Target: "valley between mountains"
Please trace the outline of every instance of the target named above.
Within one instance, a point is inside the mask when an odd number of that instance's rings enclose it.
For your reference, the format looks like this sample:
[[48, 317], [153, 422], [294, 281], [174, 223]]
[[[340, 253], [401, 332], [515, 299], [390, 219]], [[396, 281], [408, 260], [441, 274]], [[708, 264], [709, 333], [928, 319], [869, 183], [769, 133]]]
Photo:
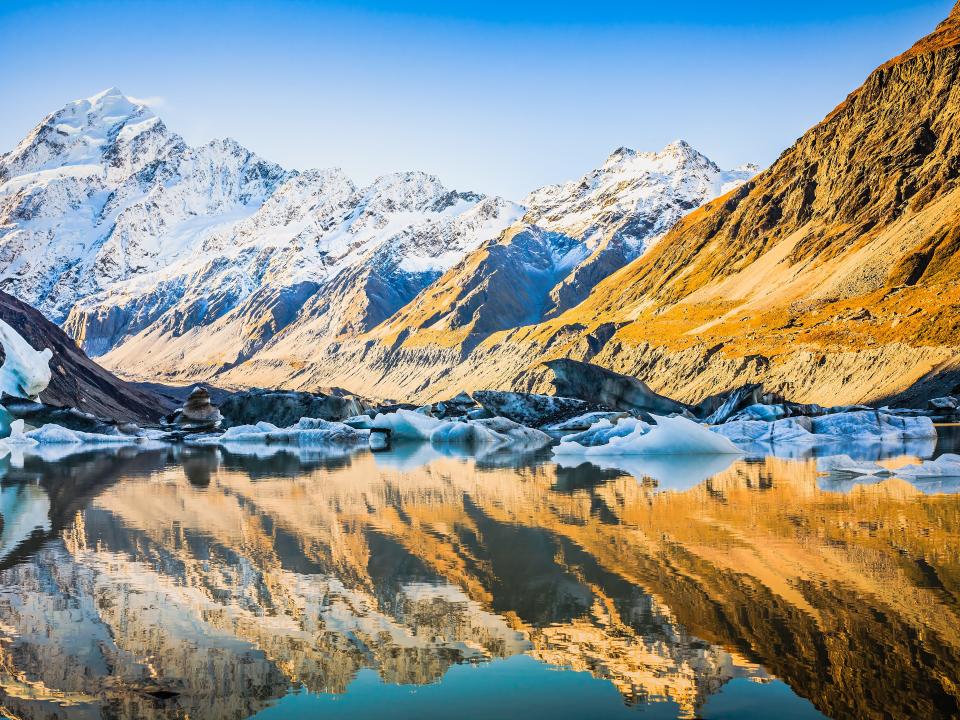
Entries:
[[425, 172], [396, 173], [359, 188], [339, 170], [287, 171], [228, 139], [191, 148], [148, 108], [112, 89], [52, 113], [0, 161], [0, 288], [39, 309], [104, 366], [127, 379], [304, 389], [339, 386], [369, 397], [430, 401], [485, 387], [543, 392], [550, 384], [544, 361], [569, 356], [638, 377], [658, 392], [689, 402], [752, 381], [798, 401], [834, 404], [918, 399], [960, 390], [960, 187], [960, 7], [932, 33], [881, 67], [763, 173], [750, 165], [727, 172], [682, 141], [653, 154], [620, 148], [579, 180], [535, 190], [519, 202], [449, 188]]

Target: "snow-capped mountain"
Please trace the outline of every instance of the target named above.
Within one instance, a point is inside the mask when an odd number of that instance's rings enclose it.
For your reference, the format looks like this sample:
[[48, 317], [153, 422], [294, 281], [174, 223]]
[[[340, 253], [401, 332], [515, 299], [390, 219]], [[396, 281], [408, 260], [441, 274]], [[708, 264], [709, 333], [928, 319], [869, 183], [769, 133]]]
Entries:
[[552, 289], [546, 315], [552, 316], [581, 302], [600, 280], [642, 254], [688, 212], [736, 187], [757, 174], [757, 166], [747, 165], [732, 171], [723, 171], [715, 163], [683, 141], [676, 141], [658, 152], [640, 152], [622, 147], [611, 154], [601, 167], [572, 182], [544, 187], [531, 193], [523, 202], [528, 210], [523, 220], [547, 231], [578, 239], [577, 257], [563, 259], [570, 270]]
[[474, 343], [489, 333], [534, 323], [559, 314], [585, 299], [596, 284], [647, 250], [687, 212], [740, 185], [758, 172], [753, 165], [725, 172], [686, 143], [678, 140], [659, 152], [642, 153], [622, 147], [609, 156], [604, 164], [576, 181], [540, 188], [526, 197], [524, 219], [501, 236], [484, 243], [390, 319], [389, 326], [395, 333], [431, 330], [455, 341], [471, 337]]
[[753, 175], [753, 167], [727, 173], [684, 143], [675, 143], [656, 154], [619, 149], [598, 169], [574, 182], [533, 191], [523, 204], [445, 188], [437, 178], [420, 172], [391, 173], [360, 189], [339, 170], [288, 171], [261, 158], [228, 138], [191, 148], [148, 108], [113, 89], [68, 105], [44, 119], [14, 150], [0, 157], [0, 287], [35, 306], [66, 329], [86, 351], [131, 374], [204, 378], [246, 362], [268, 344], [296, 337], [307, 354], [311, 338], [355, 337], [383, 325], [411, 333], [426, 328], [481, 334], [550, 317], [581, 301], [597, 282], [642, 253], [688, 211]]
[[[384, 176], [366, 188], [358, 188], [338, 170], [291, 172], [263, 160], [230, 139], [190, 148], [146, 107], [111, 89], [51, 114], [0, 163], [0, 285], [62, 324], [91, 353], [100, 355], [143, 330], [176, 338], [234, 312], [249, 324], [278, 326], [295, 315], [308, 298], [340, 276], [338, 290], [350, 300], [330, 325], [337, 331], [366, 329], [395, 311], [464, 253], [503, 229], [521, 215], [519, 206], [500, 199], [448, 190], [434, 177], [418, 172]], [[237, 309], [245, 302], [270, 319], [250, 318]], [[365, 294], [353, 284], [385, 286]]]

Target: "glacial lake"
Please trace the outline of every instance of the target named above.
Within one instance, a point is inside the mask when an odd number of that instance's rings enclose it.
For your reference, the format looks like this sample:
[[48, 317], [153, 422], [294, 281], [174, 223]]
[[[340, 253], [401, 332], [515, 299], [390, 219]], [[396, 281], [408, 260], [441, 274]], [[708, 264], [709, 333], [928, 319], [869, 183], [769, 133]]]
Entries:
[[[384, 453], [327, 454], [274, 448], [103, 450], [0, 459], [0, 716], [14, 718], [578, 718], [945, 718], [960, 715], [960, 478], [914, 484], [898, 479], [825, 477], [809, 453], [698, 458], [622, 458], [610, 463], [555, 461], [549, 452], [477, 455], [415, 443]], [[939, 444], [843, 449], [855, 458], [880, 460], [890, 467], [958, 448], [957, 428], [942, 428]]]

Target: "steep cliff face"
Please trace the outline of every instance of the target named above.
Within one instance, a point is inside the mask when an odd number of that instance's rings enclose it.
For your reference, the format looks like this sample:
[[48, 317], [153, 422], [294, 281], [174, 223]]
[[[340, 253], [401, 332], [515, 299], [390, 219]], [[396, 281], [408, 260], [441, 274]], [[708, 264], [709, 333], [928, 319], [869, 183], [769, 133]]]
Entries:
[[154, 422], [168, 410], [167, 401], [153, 394], [133, 387], [108, 372], [89, 359], [62, 330], [47, 320], [36, 310], [0, 291], [0, 317], [23, 336], [36, 349], [50, 348], [53, 352], [51, 364], [53, 378], [49, 387], [41, 395], [41, 400], [51, 404], [76, 408], [105, 418], [143, 422]]
[[960, 125], [960, 6], [930, 36], [873, 72], [862, 86], [792, 146], [769, 170], [688, 215], [648, 252], [600, 282], [580, 305], [537, 325], [496, 333], [474, 346], [458, 345], [452, 353], [449, 340], [420, 331], [429, 306], [408, 320], [399, 316], [366, 343], [337, 344], [334, 352], [319, 351], [316, 360], [292, 372], [279, 344], [243, 369], [254, 382], [344, 383], [348, 365], [367, 369], [353, 374], [356, 390], [398, 396], [412, 391], [425, 398], [485, 385], [539, 389], [547, 387], [541, 360], [564, 356], [592, 360], [619, 371], [636, 374], [657, 390], [690, 402], [737, 383], [760, 381], [801, 401], [850, 402], [909, 399], [950, 390], [960, 382]]

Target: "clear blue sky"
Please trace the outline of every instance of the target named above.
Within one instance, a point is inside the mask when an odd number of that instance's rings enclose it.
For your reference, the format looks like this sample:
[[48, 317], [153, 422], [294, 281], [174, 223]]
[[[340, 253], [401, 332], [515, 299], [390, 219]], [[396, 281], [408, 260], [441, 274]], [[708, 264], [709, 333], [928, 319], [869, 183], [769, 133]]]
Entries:
[[855, 88], [874, 67], [910, 45], [950, 12], [952, 0], [811, 0], [788, 3], [764, 1], [507, 2], [479, 0], [468, 5], [441, 1], [336, 3], [275, 0], [254, 3], [21, 1], [0, 0], [0, 153], [14, 146], [44, 115], [71, 100], [115, 85], [131, 96], [155, 99], [157, 112], [192, 144], [228, 135], [269, 159], [296, 168], [340, 166], [359, 182], [396, 170], [421, 169], [438, 174], [449, 186], [520, 198], [534, 186], [571, 179], [596, 166], [618, 145], [653, 150], [682, 137], [728, 168], [751, 160], [765, 165]]

